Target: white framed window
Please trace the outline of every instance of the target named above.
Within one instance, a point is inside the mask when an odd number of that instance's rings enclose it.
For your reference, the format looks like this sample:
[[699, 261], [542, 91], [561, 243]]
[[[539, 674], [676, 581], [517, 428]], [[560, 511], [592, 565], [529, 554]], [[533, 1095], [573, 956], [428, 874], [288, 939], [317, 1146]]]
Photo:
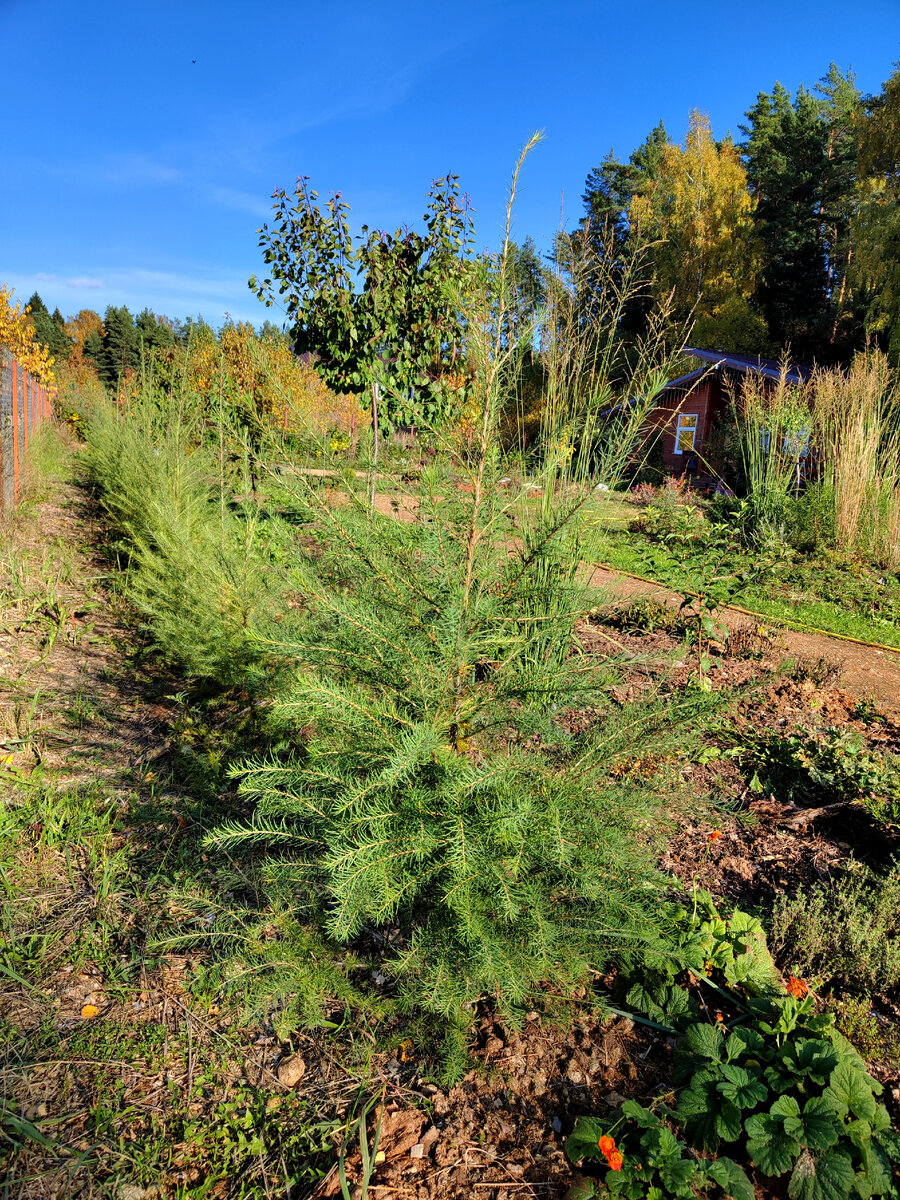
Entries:
[[782, 450], [783, 454], [792, 458], [803, 458], [807, 456], [809, 451], [810, 433], [809, 428], [801, 428], [795, 432], [785, 435]]
[[699, 418], [698, 414], [679, 413], [677, 417], [674, 452], [677, 454], [690, 453], [694, 451]]

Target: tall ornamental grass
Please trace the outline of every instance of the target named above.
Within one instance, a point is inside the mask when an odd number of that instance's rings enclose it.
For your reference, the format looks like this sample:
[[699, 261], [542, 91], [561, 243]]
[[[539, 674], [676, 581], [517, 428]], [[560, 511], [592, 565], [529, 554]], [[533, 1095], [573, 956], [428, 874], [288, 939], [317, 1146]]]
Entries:
[[838, 370], [818, 371], [814, 379], [818, 433], [826, 477], [834, 496], [834, 529], [838, 548], [859, 553], [891, 571], [900, 569], [900, 386], [883, 353], [872, 351], [858, 354], [848, 372]]
[[789, 518], [801, 488], [801, 465], [813, 441], [813, 393], [810, 386], [790, 383], [784, 367], [773, 389], [769, 380], [749, 373], [744, 376], [733, 398], [733, 404], [738, 444], [743, 467], [751, 520], [761, 534], [777, 532]]
[[94, 401], [84, 423], [83, 465], [116, 534], [125, 571], [125, 593], [145, 619], [157, 646], [192, 678], [252, 690], [265, 685], [274, 663], [269, 645], [259, 639], [259, 632], [289, 613], [284, 577], [277, 564], [280, 531], [276, 522], [262, 522], [260, 508], [250, 494], [252, 448], [244, 423], [223, 404], [210, 406], [209, 398], [193, 391], [182, 379], [161, 390], [151, 363], [145, 363], [141, 373], [118, 403], [106, 399]]

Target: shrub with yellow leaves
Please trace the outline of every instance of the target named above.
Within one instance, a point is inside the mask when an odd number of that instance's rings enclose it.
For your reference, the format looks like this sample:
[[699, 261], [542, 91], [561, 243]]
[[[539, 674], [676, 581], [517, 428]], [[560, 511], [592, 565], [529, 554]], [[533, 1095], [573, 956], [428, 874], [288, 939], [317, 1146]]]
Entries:
[[22, 368], [47, 387], [52, 387], [55, 382], [53, 367], [54, 360], [50, 355], [47, 346], [35, 340], [34, 328], [28, 318], [30, 311], [27, 307], [23, 308], [19, 302], [13, 302], [13, 290], [6, 285], [0, 285], [0, 346], [10, 352]]
[[229, 323], [224, 326], [218, 338], [208, 326], [199, 327], [189, 349], [188, 378], [194, 392], [211, 399], [220, 395], [228, 405], [249, 407], [256, 418], [263, 418], [286, 432], [319, 440], [329, 436], [337, 449], [354, 446], [361, 431], [371, 423], [371, 415], [354, 394], [337, 394], [327, 387], [312, 362], [295, 357], [285, 339], [259, 336], [250, 323]]

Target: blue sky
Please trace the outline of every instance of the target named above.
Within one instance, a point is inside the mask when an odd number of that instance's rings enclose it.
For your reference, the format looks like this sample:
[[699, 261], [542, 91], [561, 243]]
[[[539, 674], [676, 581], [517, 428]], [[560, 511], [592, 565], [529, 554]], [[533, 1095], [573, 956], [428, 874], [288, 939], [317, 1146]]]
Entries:
[[520, 148], [536, 128], [547, 135], [526, 166], [514, 233], [546, 247], [558, 222], [578, 219], [585, 174], [612, 148], [625, 157], [660, 118], [679, 140], [693, 106], [709, 112], [716, 135], [734, 132], [759, 90], [816, 82], [832, 61], [855, 70], [862, 91], [877, 91], [900, 55], [900, 0], [615, 1], [459, 0], [452, 4], [407, 0], [153, 1], [0, 0], [0, 40], [5, 107], [0, 196], [0, 277], [24, 300], [37, 288], [48, 305], [69, 313], [122, 303], [179, 317], [199, 313], [218, 325], [226, 314], [259, 322], [269, 315], [247, 289], [247, 278], [262, 268], [255, 232], [270, 210], [272, 190], [308, 174], [321, 196], [339, 189], [352, 206], [354, 222], [389, 228], [420, 221], [429, 181], [449, 171], [459, 174], [475, 205], [479, 244], [494, 246], [499, 237], [510, 170]]

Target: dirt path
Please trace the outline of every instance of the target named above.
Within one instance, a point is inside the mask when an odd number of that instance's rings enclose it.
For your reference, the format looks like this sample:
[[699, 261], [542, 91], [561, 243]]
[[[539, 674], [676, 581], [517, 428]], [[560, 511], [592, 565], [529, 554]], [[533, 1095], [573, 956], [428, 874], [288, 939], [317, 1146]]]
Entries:
[[[779, 643], [788, 656], [815, 660], [821, 658], [840, 664], [844, 688], [858, 698], [872, 698], [884, 712], [896, 718], [900, 716], [900, 650], [897, 654], [833, 637], [784, 629], [780, 635]], [[609, 569], [585, 564], [585, 569], [591, 572], [588, 578], [589, 585], [607, 593], [611, 604], [648, 595], [670, 604], [676, 601], [676, 593], [659, 585], [649, 583]], [[381, 493], [376, 496], [376, 507], [381, 513], [407, 521], [416, 521], [417, 504], [413, 497]], [[778, 622], [766, 620], [762, 622], [735, 609], [726, 609], [723, 618], [730, 630], [760, 623], [776, 627]]]
[[136, 784], [152, 758], [164, 749], [174, 709], [167, 680], [142, 678], [128, 660], [136, 632], [128, 629], [115, 598], [106, 585], [107, 570], [96, 541], [97, 529], [86, 510], [84, 496], [72, 483], [45, 487], [42, 500], [31, 499], [3, 534], [0, 578], [0, 752], [12, 771], [50, 773], [63, 785], [94, 784], [103, 779], [111, 788]]
[[[783, 630], [778, 641], [788, 656], [810, 659], [824, 658], [841, 664], [842, 684], [847, 691], [860, 698], [873, 698], [881, 710], [895, 717], [900, 716], [900, 655], [823, 635], [804, 633], [792, 630]], [[590, 585], [606, 592], [611, 603], [649, 596], [668, 603], [675, 602], [676, 595], [668, 589], [603, 568], [595, 567], [589, 578]], [[756, 619], [733, 609], [726, 609], [722, 615], [726, 625], [733, 630], [757, 624]]]

